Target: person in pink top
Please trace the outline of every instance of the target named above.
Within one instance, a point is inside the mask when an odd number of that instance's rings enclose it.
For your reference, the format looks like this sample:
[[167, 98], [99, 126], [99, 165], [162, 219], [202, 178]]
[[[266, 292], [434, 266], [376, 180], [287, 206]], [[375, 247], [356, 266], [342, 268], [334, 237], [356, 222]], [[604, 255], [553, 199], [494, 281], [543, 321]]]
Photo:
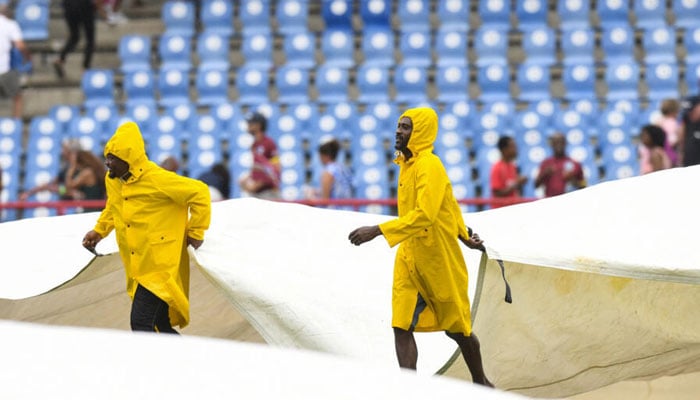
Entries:
[[650, 165], [651, 169], [642, 171], [642, 174], [649, 173], [665, 169], [671, 168], [672, 164], [664, 146], [666, 142], [666, 136], [664, 130], [658, 125], [649, 124], [642, 127], [639, 135], [642, 145], [648, 149]]
[[545, 196], [550, 197], [562, 194], [567, 192], [585, 187], [586, 183], [581, 165], [577, 162], [566, 155], [566, 137], [561, 133], [555, 133], [550, 138], [550, 142], [553, 152], [553, 156], [543, 160], [540, 166], [538, 175], [535, 181], [535, 186], [538, 187], [544, 185]]
[[680, 125], [679, 117], [680, 109], [681, 109], [679, 100], [673, 99], [664, 99], [660, 105], [661, 117], [657, 120], [653, 122], [662, 128], [666, 134], [666, 138], [665, 149], [671, 161], [672, 166], [678, 166], [678, 145]]
[[[502, 136], [497, 143], [498, 148], [501, 153], [501, 159], [492, 166], [490, 178], [491, 193], [493, 197], [515, 199], [520, 198], [522, 188], [527, 181], [527, 177], [518, 174], [517, 168], [514, 162], [517, 156], [517, 146], [513, 138], [506, 136]], [[497, 208], [506, 204], [494, 204], [491, 208]]]

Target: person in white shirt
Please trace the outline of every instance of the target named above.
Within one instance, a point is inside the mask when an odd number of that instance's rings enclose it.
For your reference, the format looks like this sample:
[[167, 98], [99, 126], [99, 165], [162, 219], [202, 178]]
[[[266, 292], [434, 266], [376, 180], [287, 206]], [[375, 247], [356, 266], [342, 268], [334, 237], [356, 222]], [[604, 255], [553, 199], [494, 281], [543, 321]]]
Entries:
[[0, 5], [0, 98], [10, 98], [13, 102], [13, 117], [21, 119], [23, 106], [19, 71], [11, 69], [11, 54], [14, 46], [20, 51], [25, 60], [29, 60], [31, 55], [23, 40], [22, 33], [18, 23], [7, 16], [7, 5]]

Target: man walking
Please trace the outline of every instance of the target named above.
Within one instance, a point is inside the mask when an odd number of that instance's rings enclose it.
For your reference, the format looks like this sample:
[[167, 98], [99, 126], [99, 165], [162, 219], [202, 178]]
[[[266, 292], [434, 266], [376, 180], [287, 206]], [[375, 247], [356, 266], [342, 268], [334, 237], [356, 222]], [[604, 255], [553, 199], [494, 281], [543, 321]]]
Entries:
[[458, 344], [475, 383], [492, 386], [484, 374], [479, 342], [472, 332], [468, 286], [468, 274], [458, 239], [471, 247], [480, 248], [481, 240], [470, 237], [463, 220], [460, 208], [452, 192], [452, 188], [442, 161], [432, 152], [438, 129], [438, 116], [432, 108], [416, 108], [408, 110], [399, 118], [395, 146], [398, 155], [395, 161], [400, 167], [398, 187], [398, 217], [380, 225], [359, 227], [349, 234], [349, 239], [353, 245], [360, 245], [382, 234], [391, 247], [400, 244], [395, 260], [392, 302], [392, 325], [394, 330], [396, 354], [401, 368], [416, 369], [418, 353], [413, 331], [443, 331]]
[[106, 182], [107, 202], [94, 228], [86, 234], [82, 245], [93, 251], [98, 242], [114, 229], [127, 280], [127, 292], [132, 299], [131, 328], [136, 331], [176, 333], [172, 326], [185, 327], [189, 322], [189, 259], [186, 247], [190, 245], [197, 250], [203, 242], [204, 232], [209, 226], [211, 205], [208, 188], [203, 182], [182, 176], [162, 168], [148, 160], [142, 136], [137, 125], [131, 121], [121, 125], [105, 146], [104, 153], [108, 170]]

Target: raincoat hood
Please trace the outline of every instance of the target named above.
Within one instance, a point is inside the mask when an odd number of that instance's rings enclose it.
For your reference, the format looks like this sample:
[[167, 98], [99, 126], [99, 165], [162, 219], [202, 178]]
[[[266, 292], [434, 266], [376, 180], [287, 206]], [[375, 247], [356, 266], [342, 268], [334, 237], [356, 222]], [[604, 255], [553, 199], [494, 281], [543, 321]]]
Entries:
[[408, 148], [415, 157], [422, 152], [432, 152], [438, 131], [438, 118], [436, 113], [432, 108], [423, 107], [406, 110], [398, 120], [407, 117], [412, 120], [413, 129], [408, 144]]
[[135, 168], [148, 161], [145, 150], [145, 146], [143, 138], [137, 124], [133, 122], [126, 122], [118, 127], [114, 134], [105, 145], [104, 152], [105, 157], [110, 153], [123, 160], [129, 164], [130, 172], [134, 172]]

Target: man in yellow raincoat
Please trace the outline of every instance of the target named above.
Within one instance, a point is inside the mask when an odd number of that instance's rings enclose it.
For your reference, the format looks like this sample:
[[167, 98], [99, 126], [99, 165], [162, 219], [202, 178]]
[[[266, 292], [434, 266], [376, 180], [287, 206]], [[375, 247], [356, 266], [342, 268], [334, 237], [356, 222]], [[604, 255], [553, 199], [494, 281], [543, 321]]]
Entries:
[[211, 202], [208, 188], [203, 182], [178, 175], [160, 167], [147, 158], [143, 138], [136, 123], [128, 122], [121, 125], [105, 146], [104, 153], [108, 170], [106, 181], [107, 202], [94, 228], [86, 234], [82, 245], [93, 251], [97, 243], [114, 229], [121, 257], [125, 268], [128, 294], [132, 298], [131, 327], [133, 331], [143, 331], [177, 333], [172, 326], [185, 327], [189, 321], [189, 259], [186, 248], [188, 244], [197, 249], [203, 243], [204, 231], [209, 227]]
[[477, 248], [483, 245], [478, 237], [470, 238], [442, 161], [433, 152], [433, 144], [437, 137], [438, 121], [436, 112], [430, 108], [408, 109], [399, 119], [396, 134], [397, 163], [400, 167], [398, 186], [398, 217], [379, 225], [361, 227], [350, 233], [349, 238], [352, 244], [360, 245], [382, 234], [391, 247], [400, 244], [395, 261], [392, 300], [392, 319], [398, 363], [403, 368], [415, 369], [418, 355], [413, 331], [443, 331], [458, 344], [475, 383], [492, 386], [484, 374], [479, 342], [471, 329], [470, 305], [468, 295], [468, 273], [458, 239], [470, 247]]

